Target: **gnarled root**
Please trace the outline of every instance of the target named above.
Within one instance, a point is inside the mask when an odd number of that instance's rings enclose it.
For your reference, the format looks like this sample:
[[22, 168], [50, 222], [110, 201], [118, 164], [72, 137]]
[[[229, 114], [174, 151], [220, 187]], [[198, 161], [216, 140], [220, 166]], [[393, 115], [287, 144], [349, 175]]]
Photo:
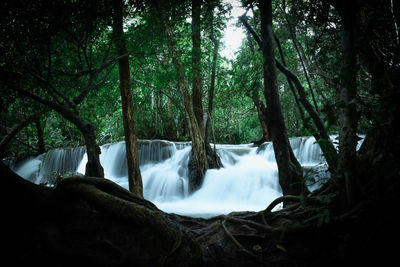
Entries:
[[61, 181], [57, 186], [57, 190], [65, 191], [86, 201], [90, 206], [115, 218], [119, 218], [121, 220], [138, 227], [149, 227], [160, 240], [153, 250], [159, 250], [160, 259], [157, 262], [164, 263], [170, 255], [174, 253], [181, 244], [182, 236], [182, 232], [177, 229], [168, 221], [164, 213], [160, 212], [153, 204], [145, 200], [138, 198], [123, 188], [105, 179], [88, 177], [80, 178], [67, 178]]

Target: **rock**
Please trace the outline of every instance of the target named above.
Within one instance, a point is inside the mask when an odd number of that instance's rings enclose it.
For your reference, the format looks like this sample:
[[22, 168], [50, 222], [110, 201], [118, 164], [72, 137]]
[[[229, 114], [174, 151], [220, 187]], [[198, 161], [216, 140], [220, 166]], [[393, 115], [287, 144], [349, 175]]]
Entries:
[[[189, 187], [189, 192], [191, 193], [199, 189], [200, 188], [203, 181], [203, 177], [198, 170], [194, 157], [192, 149], [189, 155], [188, 169]], [[207, 152], [207, 160], [209, 168], [210, 169], [218, 169], [222, 167], [223, 166], [221, 161], [218, 155], [217, 154], [215, 158], [215, 155], [212, 149], [208, 149]]]
[[191, 193], [199, 189], [200, 188], [203, 181], [203, 178], [201, 174], [198, 169], [195, 159], [194, 160], [193, 150], [191, 150], [191, 151], [189, 154], [188, 168], [189, 188], [189, 192]]

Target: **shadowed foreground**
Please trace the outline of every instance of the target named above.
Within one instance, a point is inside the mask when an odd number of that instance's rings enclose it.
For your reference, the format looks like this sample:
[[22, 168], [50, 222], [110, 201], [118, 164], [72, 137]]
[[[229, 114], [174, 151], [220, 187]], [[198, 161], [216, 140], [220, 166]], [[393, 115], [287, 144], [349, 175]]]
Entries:
[[[286, 196], [278, 199], [263, 211], [237, 213], [205, 219], [193, 218], [164, 213], [155, 207], [152, 203], [134, 196], [127, 190], [105, 179], [84, 177], [72, 177], [61, 180], [55, 188], [39, 186], [22, 179], [1, 163], [3, 190], [2, 196], [6, 209], [2, 217], [6, 224], [3, 228], [5, 239], [4, 262], [9, 260], [14, 264], [34, 264], [60, 266], [70, 266], [75, 264], [95, 266], [155, 266], [159, 265], [174, 266], [320, 266], [359, 264], [365, 262], [381, 263], [395, 256], [390, 252], [394, 249], [390, 244], [394, 237], [388, 234], [394, 227], [384, 214], [377, 218], [366, 212], [367, 206], [372, 204], [363, 203], [344, 214], [325, 214], [333, 211], [328, 208], [330, 202], [318, 197], [307, 198], [308, 203], [299, 204], [304, 200], [294, 196]], [[271, 208], [285, 200], [293, 203], [280, 212], [271, 212]]]

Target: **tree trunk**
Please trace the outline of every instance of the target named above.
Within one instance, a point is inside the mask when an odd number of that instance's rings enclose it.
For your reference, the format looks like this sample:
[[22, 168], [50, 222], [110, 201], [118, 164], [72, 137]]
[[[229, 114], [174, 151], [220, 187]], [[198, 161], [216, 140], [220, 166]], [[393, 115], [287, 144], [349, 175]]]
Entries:
[[253, 100], [255, 106], [257, 110], [257, 113], [258, 117], [262, 130], [263, 136], [262, 138], [263, 142], [270, 140], [269, 134], [268, 127], [265, 120], [263, 110], [265, 110], [265, 107], [262, 106], [264, 105], [261, 101], [257, 100]]
[[204, 122], [203, 116], [202, 93], [202, 85], [201, 62], [201, 25], [200, 21], [201, 9], [201, 0], [192, 0], [192, 23], [191, 27], [192, 31], [192, 75], [192, 101], [193, 109], [197, 122], [198, 126], [204, 140], [205, 135]]
[[308, 71], [305, 65], [305, 61], [304, 54], [301, 53], [300, 49], [301, 45], [298, 41], [296, 37], [295, 29], [292, 25], [288, 16], [286, 12], [286, 1], [283, 1], [283, 12], [288, 25], [288, 29], [290, 33], [292, 38], [293, 44], [298, 54], [301, 65], [305, 76], [307, 81], [314, 105], [316, 112], [319, 113], [318, 106], [316, 101], [311, 83], [309, 77]]
[[[303, 110], [300, 104], [300, 102], [295, 90], [294, 87], [292, 80], [289, 77], [289, 76], [284, 73], [286, 77], [289, 87], [294, 97], [296, 105], [298, 108], [300, 116], [303, 122], [305, 121], [304, 111]], [[287, 66], [287, 65], [280, 42], [276, 35], [274, 33], [274, 38], [276, 43], [278, 47], [279, 52], [282, 62], [282, 63], [286, 68]], [[279, 70], [279, 65], [278, 68]]]
[[197, 171], [196, 178], [194, 176], [195, 184], [201, 184], [202, 179], [205, 173], [208, 168], [208, 164], [206, 156], [206, 152], [205, 143], [201, 132], [198, 126], [197, 122], [192, 106], [189, 90], [189, 84], [180, 59], [179, 55], [177, 54], [175, 42], [171, 31], [168, 26], [164, 23], [164, 28], [167, 40], [168, 49], [171, 55], [174, 66], [178, 74], [178, 86], [182, 94], [183, 98], [183, 103], [188, 117], [189, 129], [192, 141], [192, 151]]
[[79, 97], [79, 99], [72, 100], [68, 99], [68, 103], [62, 104], [56, 104], [53, 102], [42, 98], [18, 87], [12, 87], [17, 91], [26, 96], [46, 106], [51, 108], [58, 113], [63, 117], [75, 125], [84, 137], [86, 145], [87, 151], [88, 162], [86, 166], [85, 174], [90, 175], [94, 177], [104, 177], [104, 171], [101, 165], [99, 156], [101, 152], [100, 148], [96, 141], [96, 136], [92, 125], [86, 122], [81, 118], [79, 116], [79, 112], [77, 109], [76, 105], [83, 101], [84, 97], [85, 96]]
[[41, 154], [45, 152], [46, 151], [45, 146], [44, 137], [44, 133], [43, 128], [40, 117], [36, 119], [35, 118], [35, 122], [34, 120], [36, 126], [38, 139], [38, 153]]
[[[305, 90], [297, 76], [289, 70], [288, 70], [284, 55], [280, 45], [279, 39], [275, 35], [274, 37], [276, 42], [278, 46], [282, 64], [276, 60], [277, 67], [286, 77], [290, 88], [293, 94], [300, 113], [301, 118], [303, 122], [305, 128], [309, 129], [315, 138], [320, 147], [325, 158], [328, 164], [329, 170], [332, 174], [336, 171], [337, 163], [337, 153], [335, 148], [333, 144], [330, 140], [330, 138], [318, 113], [318, 112], [311, 104], [308, 100], [306, 95]], [[307, 122], [304, 116], [304, 113], [299, 103], [301, 103], [305, 109], [306, 109], [314, 123], [316, 130]], [[293, 83], [296, 88], [299, 95], [298, 97], [293, 87]]]
[[[219, 45], [219, 41], [214, 38], [213, 33], [213, 28], [212, 30], [211, 39], [214, 44], [214, 50], [212, 64], [210, 87], [208, 95], [208, 114], [206, 123], [205, 136], [206, 144], [209, 144], [210, 136], [210, 131], [213, 115], [213, 103], [215, 87], [216, 73], [216, 66], [218, 55]], [[215, 139], [214, 142], [215, 144]]]
[[[119, 59], [118, 63], [119, 65], [119, 70], [120, 88], [122, 104], [122, 111], [124, 127], [127, 160], [128, 166], [128, 172], [129, 190], [137, 196], [139, 197], [143, 197], [143, 188], [141, 175], [139, 165], [139, 160], [138, 147], [136, 133], [136, 125], [133, 107], [131, 83], [130, 78], [129, 59], [127, 56]], [[123, 34], [123, 5], [122, 0], [113, 0], [113, 6], [114, 10], [113, 17], [114, 20], [113, 31], [117, 53], [121, 56], [127, 53], [126, 45]]]
[[267, 125], [269, 125], [270, 135], [272, 140], [279, 173], [279, 181], [284, 195], [291, 194], [300, 194], [304, 191], [304, 186], [302, 182], [302, 169], [294, 155], [289, 142], [280, 103], [278, 90], [274, 51], [273, 46], [274, 40], [272, 30], [272, 5], [271, 0], [265, 1], [260, 0], [259, 6], [261, 17], [261, 38], [263, 58], [264, 76], [264, 94], [267, 105], [266, 109], [267, 113]]
[[[287, 68], [277, 61], [276, 61], [278, 69], [289, 79], [293, 82], [299, 94], [299, 100], [309, 114], [314, 123], [316, 127], [317, 131], [313, 131], [313, 135], [320, 146], [324, 156], [328, 164], [330, 172], [333, 173], [336, 171], [337, 165], [337, 154], [336, 150], [327, 133], [323, 123], [317, 112], [308, 100], [305, 93], [305, 90], [297, 76], [290, 72]], [[305, 127], [310, 129], [312, 127], [306, 124]], [[304, 117], [303, 120], [304, 123]]]
[[104, 170], [100, 162], [100, 158], [101, 150], [99, 146], [96, 141], [96, 137], [95, 133], [94, 128], [91, 124], [86, 122], [78, 116], [77, 112], [65, 108], [54, 106], [55, 110], [62, 116], [74, 124], [82, 134], [84, 138], [86, 146], [86, 150], [88, 161], [86, 165], [85, 175], [95, 177], [104, 178]]
[[[295, 75], [277, 60], [275, 59], [276, 64], [278, 68], [286, 77], [288, 81], [291, 90], [294, 96], [303, 122], [305, 121], [304, 114], [299, 102], [304, 106], [315, 124], [318, 131], [314, 131], [314, 136], [319, 144], [327, 161], [329, 168], [332, 173], [336, 170], [337, 162], [337, 154], [336, 150], [331, 142], [321, 119], [316, 111], [307, 99], [304, 88], [296, 75]], [[244, 24], [248, 31], [252, 34], [254, 38], [257, 42], [260, 47], [264, 47], [259, 37], [255, 31], [251, 27], [247, 22], [243, 16], [239, 17], [240, 21]], [[278, 45], [283, 63], [286, 65], [280, 45], [279, 41], [275, 36], [275, 40]], [[299, 93], [299, 99], [295, 92], [292, 83], [293, 82]], [[310, 125], [306, 123], [305, 126], [312, 129]]]
[[[261, 126], [262, 134], [262, 138], [259, 140], [253, 142], [255, 146], [259, 146], [263, 143], [270, 140], [270, 138], [267, 124], [266, 123], [263, 112], [265, 110], [265, 106], [264, 105], [259, 99], [258, 88], [256, 96], [250, 96], [256, 108], [259, 121]], [[251, 53], [252, 56], [255, 57], [255, 51], [254, 46], [249, 32], [248, 30], [246, 36], [248, 41]]]
[[86, 169], [85, 174], [87, 176], [104, 178], [104, 170], [101, 165], [99, 156], [101, 152], [99, 145], [97, 144], [94, 129], [92, 125], [80, 120], [77, 125], [84, 137], [86, 145], [86, 150], [88, 161], [86, 165]]
[[339, 141], [338, 174], [345, 186], [345, 195], [348, 206], [353, 206], [358, 195], [359, 186], [356, 169], [357, 165], [356, 151], [357, 143], [357, 127], [358, 117], [356, 107], [357, 87], [356, 83], [357, 63], [357, 54], [355, 45], [356, 35], [356, 25], [357, 7], [355, 1], [344, 1], [342, 3], [342, 10], [341, 14], [342, 22], [342, 65], [341, 69], [340, 98], [343, 105], [340, 116]]
[[173, 114], [172, 109], [172, 101], [169, 97], [168, 100], [168, 111], [167, 115], [165, 119], [165, 127], [164, 125], [165, 136], [170, 140], [176, 140], [177, 138], [177, 129]]
[[48, 107], [43, 110], [35, 113], [27, 117], [26, 119], [12, 127], [10, 131], [7, 134], [0, 142], [0, 157], [5, 157], [6, 155], [4, 154], [8, 145], [17, 134], [24, 128], [37, 119], [41, 116], [47, 113], [50, 109]]

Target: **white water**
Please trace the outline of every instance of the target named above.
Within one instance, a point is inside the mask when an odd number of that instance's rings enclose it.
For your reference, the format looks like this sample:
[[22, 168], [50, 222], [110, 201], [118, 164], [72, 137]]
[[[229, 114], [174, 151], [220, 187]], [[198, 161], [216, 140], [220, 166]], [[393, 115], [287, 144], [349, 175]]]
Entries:
[[[271, 143], [264, 143], [259, 149], [248, 145], [217, 145], [217, 151], [225, 168], [217, 170], [208, 170], [205, 175], [203, 183], [200, 189], [189, 195], [188, 174], [188, 155], [191, 148], [189, 143], [177, 143], [159, 140], [148, 141], [140, 139], [139, 146], [139, 154], [144, 190], [144, 197], [152, 202], [165, 212], [194, 216], [208, 217], [220, 214], [226, 214], [233, 211], [258, 211], [266, 208], [269, 203], [282, 194], [278, 179], [278, 172], [273, 150]], [[82, 148], [75, 149], [57, 149], [48, 152], [44, 155], [28, 160], [23, 164], [13, 169], [23, 177], [37, 183], [49, 180], [52, 172], [79, 172], [84, 174], [87, 161], [87, 157]], [[290, 138], [291, 145], [296, 156], [304, 168], [311, 171], [313, 177], [319, 176], [319, 183], [309, 186], [310, 190], [318, 187], [322, 179], [330, 176], [325, 172], [326, 166], [319, 147], [313, 137]], [[126, 153], [124, 141], [112, 144], [102, 145], [100, 158], [106, 177], [125, 188], [128, 188]]]
[[167, 212], [171, 212], [185, 215], [206, 217], [221, 214], [226, 214], [233, 211], [256, 211], [264, 209], [273, 200], [281, 195], [281, 189], [278, 182], [277, 175], [277, 168], [276, 163], [268, 161], [263, 154], [256, 154], [256, 148], [243, 150], [250, 150], [246, 154], [239, 156], [220, 146], [220, 150], [225, 151], [221, 154], [221, 158], [224, 168], [217, 170], [207, 170], [204, 181], [200, 189], [188, 197], [173, 199], [164, 199], [162, 202], [157, 199], [153, 201], [159, 208]]

